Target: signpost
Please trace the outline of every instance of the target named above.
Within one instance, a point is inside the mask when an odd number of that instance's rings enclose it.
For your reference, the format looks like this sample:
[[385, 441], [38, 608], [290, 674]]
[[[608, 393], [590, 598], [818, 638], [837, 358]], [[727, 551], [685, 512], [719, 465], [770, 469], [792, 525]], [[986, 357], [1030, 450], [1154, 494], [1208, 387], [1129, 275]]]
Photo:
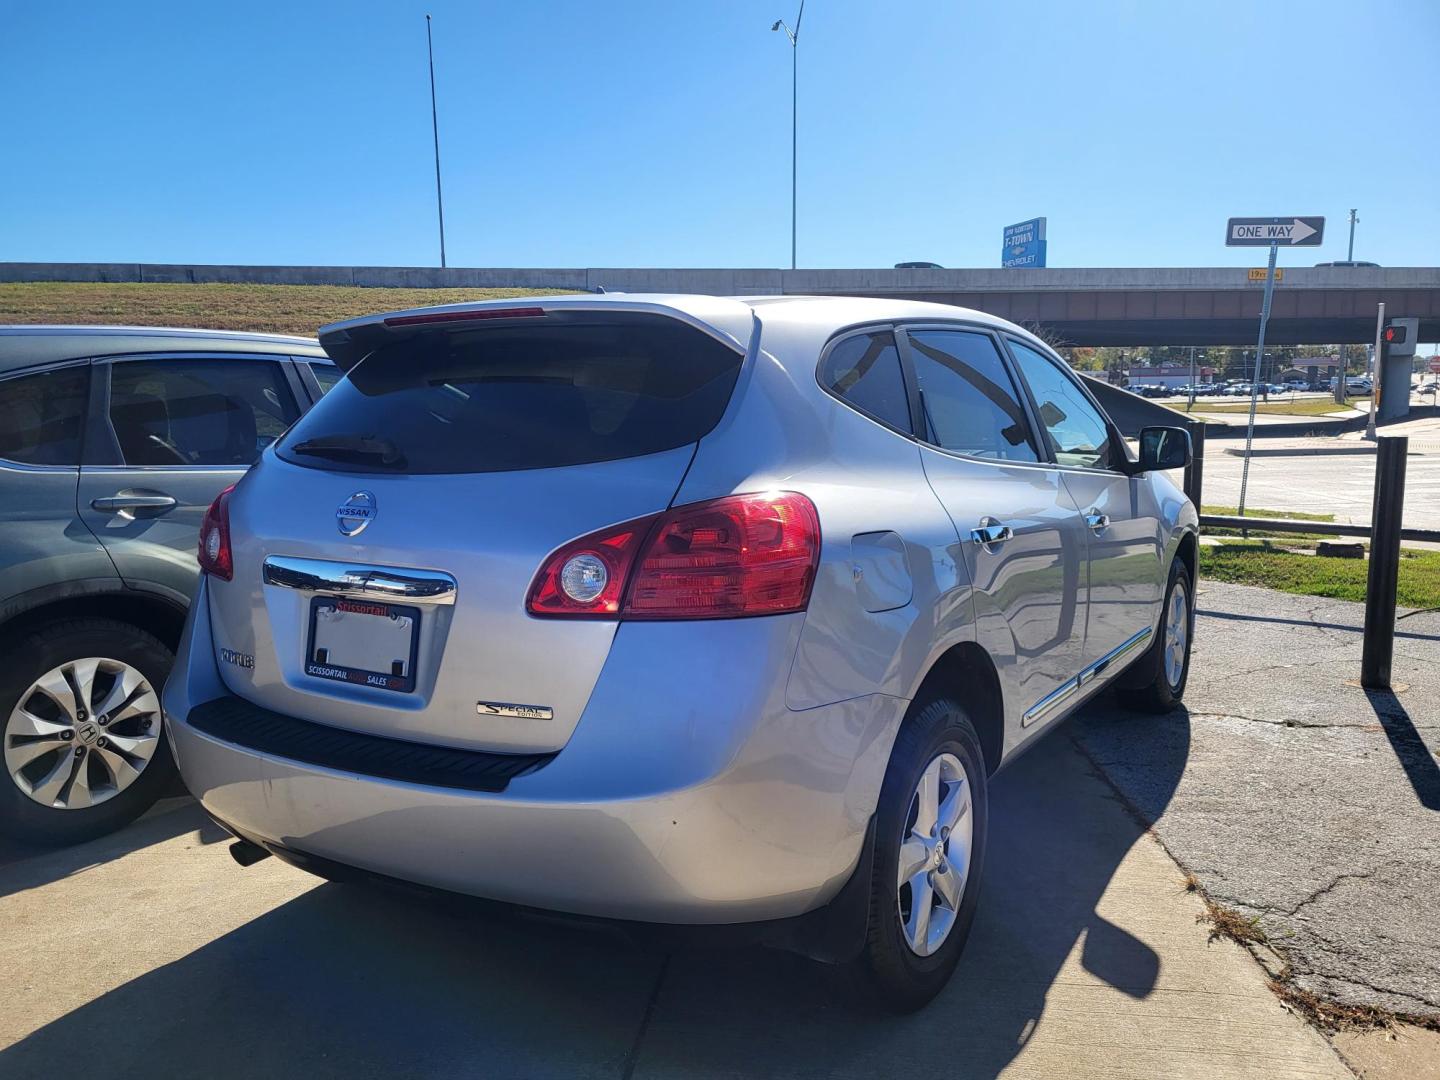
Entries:
[[1002, 268], [1026, 267], [1031, 268], [1044, 268], [1046, 264], [1046, 217], [1040, 217], [1004, 227], [1003, 235]]
[[1269, 252], [1254, 368], [1237, 517], [1244, 515], [1254, 428], [1264, 356], [1266, 329], [1272, 305], [1278, 248], [1282, 244], [1289, 246], [1318, 246], [1323, 242], [1324, 220], [1322, 216], [1287, 216], [1283, 217], [1231, 218], [1227, 221], [1226, 246], [1250, 247], [1268, 246]]

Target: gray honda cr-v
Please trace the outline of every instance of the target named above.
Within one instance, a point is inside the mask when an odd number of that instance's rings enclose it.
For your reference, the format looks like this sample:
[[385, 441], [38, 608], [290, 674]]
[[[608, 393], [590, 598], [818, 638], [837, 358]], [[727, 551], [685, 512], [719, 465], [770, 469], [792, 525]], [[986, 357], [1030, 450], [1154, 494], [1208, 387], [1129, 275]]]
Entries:
[[201, 517], [218, 491], [237, 480], [262, 451], [314, 402], [338, 375], [313, 340], [265, 335], [145, 328], [0, 326], [0, 727], [0, 830], [30, 842], [67, 843], [96, 835], [133, 819], [164, 791], [174, 769], [162, 733], [158, 698], [196, 581], [195, 550]]

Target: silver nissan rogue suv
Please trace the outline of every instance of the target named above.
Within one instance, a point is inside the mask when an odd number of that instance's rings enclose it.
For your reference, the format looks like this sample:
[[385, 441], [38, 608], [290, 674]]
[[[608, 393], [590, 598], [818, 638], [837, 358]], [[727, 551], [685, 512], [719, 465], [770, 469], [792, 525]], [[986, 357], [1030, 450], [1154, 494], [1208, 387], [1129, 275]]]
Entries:
[[915, 1009], [938, 993], [956, 964], [975, 913], [985, 852], [988, 777], [1081, 703], [1109, 686], [1146, 711], [1174, 707], [1185, 687], [1194, 611], [1197, 511], [1164, 473], [1189, 461], [1189, 434], [1175, 427], [1143, 430], [1137, 458], [1079, 379], [1033, 334], [978, 312], [927, 303], [867, 299], [607, 294], [465, 304], [361, 318], [323, 328], [320, 343], [347, 376], [212, 506], [200, 534], [201, 587], [163, 700], [166, 728], [186, 784], [236, 840], [241, 863], [272, 853], [322, 875], [363, 872], [549, 911], [667, 924], [739, 924], [757, 939], [853, 967], [892, 1009]]

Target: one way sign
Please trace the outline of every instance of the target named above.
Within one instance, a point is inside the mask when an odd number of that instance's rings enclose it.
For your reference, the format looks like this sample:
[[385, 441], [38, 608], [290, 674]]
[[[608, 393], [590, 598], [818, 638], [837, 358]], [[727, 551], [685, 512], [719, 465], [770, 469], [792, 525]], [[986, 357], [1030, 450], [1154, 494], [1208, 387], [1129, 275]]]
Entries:
[[1266, 246], [1273, 244], [1288, 246], [1318, 246], [1323, 242], [1324, 216], [1288, 216], [1284, 217], [1262, 217], [1230, 218], [1227, 225], [1226, 246]]

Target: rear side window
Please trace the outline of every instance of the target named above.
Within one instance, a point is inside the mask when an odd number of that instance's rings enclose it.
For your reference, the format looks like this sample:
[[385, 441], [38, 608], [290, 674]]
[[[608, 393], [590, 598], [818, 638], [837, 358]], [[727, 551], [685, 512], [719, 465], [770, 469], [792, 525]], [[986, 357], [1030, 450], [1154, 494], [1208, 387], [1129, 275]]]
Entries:
[[87, 406], [90, 366], [84, 364], [0, 380], [0, 458], [32, 465], [79, 465], [80, 442]]
[[988, 335], [964, 331], [916, 330], [908, 334], [927, 433], [927, 441], [951, 451], [977, 457], [1014, 461], [1035, 462], [1040, 460], [1013, 382], [993, 341]]
[[310, 368], [318, 383], [322, 394], [326, 393], [336, 385], [343, 376], [337, 367], [332, 364], [323, 364], [311, 363]]
[[112, 364], [110, 418], [125, 464], [140, 466], [249, 466], [294, 420], [299, 412], [278, 363], [264, 360], [217, 360], [127, 361]]
[[286, 460], [318, 468], [424, 474], [492, 472], [569, 466], [652, 454], [695, 442], [715, 426], [729, 401], [742, 361], [741, 354], [701, 332], [672, 319], [649, 316], [590, 318], [547, 319], [537, 325], [431, 331], [378, 348], [363, 359], [290, 431], [276, 451]]
[[823, 385], [855, 408], [892, 427], [908, 433], [911, 429], [908, 399], [894, 337], [888, 330], [849, 336], [836, 344], [821, 363], [820, 379]]

